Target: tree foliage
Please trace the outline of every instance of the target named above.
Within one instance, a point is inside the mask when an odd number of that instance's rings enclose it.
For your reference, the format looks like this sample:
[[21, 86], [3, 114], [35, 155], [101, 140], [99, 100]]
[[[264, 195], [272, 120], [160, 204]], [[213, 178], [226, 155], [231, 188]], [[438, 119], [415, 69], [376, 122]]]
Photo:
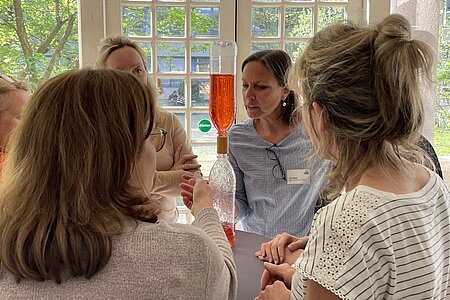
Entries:
[[40, 82], [64, 70], [78, 68], [77, 0], [48, 0], [32, 1], [10, 0], [0, 0], [0, 72], [14, 75], [26, 79], [33, 89]]

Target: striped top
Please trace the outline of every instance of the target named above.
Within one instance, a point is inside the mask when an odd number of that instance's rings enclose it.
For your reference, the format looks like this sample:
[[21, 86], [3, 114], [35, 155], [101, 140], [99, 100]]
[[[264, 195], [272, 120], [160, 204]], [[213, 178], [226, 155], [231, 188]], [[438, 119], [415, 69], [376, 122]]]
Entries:
[[396, 195], [364, 186], [359, 186], [350, 192], [341, 196], [316, 214], [309, 242], [304, 252], [293, 266], [297, 271], [293, 277], [292, 290], [292, 299], [303, 299], [306, 286], [306, 279], [312, 279], [343, 299], [450, 299], [449, 279], [450, 247], [449, 225], [450, 221], [450, 212], [449, 207], [450, 195], [448, 189], [440, 178], [433, 172], [429, 171], [430, 177], [428, 182], [420, 191], [408, 194]]
[[[314, 209], [326, 176], [331, 165], [329, 161], [318, 158], [312, 159], [313, 147], [305, 128], [302, 123], [285, 138], [275, 146], [259, 136], [254, 127], [252, 119], [247, 119], [241, 123], [233, 125], [229, 133], [229, 159], [236, 175], [236, 202], [239, 212], [238, 218], [244, 230], [273, 238], [277, 233], [286, 232], [298, 236], [308, 235], [314, 216]], [[309, 182], [304, 184], [290, 184], [282, 178], [274, 154], [276, 154], [286, 174], [295, 170], [307, 170], [311, 173]], [[270, 153], [265, 149], [270, 148], [277, 152]]]

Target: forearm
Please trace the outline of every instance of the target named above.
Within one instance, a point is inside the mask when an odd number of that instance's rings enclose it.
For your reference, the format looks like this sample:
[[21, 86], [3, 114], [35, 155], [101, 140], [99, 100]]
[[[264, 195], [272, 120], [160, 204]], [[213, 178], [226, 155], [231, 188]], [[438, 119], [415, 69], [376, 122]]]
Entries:
[[231, 249], [228, 241], [225, 235], [216, 211], [212, 208], [204, 208], [196, 216], [196, 218], [192, 225], [201, 229], [213, 240], [222, 256], [224, 264], [222, 269], [213, 270], [215, 276], [219, 276], [217, 282], [219, 284], [214, 284], [214, 279], [207, 283], [215, 290], [207, 291], [210, 295], [209, 299], [224, 299], [226, 294], [228, 299], [235, 299], [237, 288], [237, 273]]
[[152, 193], [168, 197], [175, 197], [180, 196], [180, 191], [179, 184], [183, 182], [181, 175], [186, 172], [183, 170], [175, 170], [171, 171], [157, 171], [154, 177], [153, 188]]

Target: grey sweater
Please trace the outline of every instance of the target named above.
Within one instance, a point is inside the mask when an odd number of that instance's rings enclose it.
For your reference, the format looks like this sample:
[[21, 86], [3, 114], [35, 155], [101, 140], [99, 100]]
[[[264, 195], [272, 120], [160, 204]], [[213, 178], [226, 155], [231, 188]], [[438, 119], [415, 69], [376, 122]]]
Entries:
[[215, 210], [210, 208], [201, 211], [192, 225], [172, 224], [162, 221], [155, 224], [150, 224], [139, 222], [137, 228], [133, 222], [127, 225], [125, 232], [114, 240], [112, 256], [106, 267], [88, 280], [84, 278], [69, 278], [59, 285], [51, 281], [40, 282], [24, 280], [17, 284], [12, 275], [3, 271], [0, 278], [0, 299], [69, 299], [203, 299], [207, 300], [216, 299], [235, 299], [237, 291], [237, 275], [232, 253]]

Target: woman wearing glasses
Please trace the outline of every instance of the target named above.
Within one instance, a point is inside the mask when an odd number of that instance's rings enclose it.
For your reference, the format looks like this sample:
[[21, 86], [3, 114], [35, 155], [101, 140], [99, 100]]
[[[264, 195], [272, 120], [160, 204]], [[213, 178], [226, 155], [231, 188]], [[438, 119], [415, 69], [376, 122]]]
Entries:
[[[181, 176], [186, 173], [192, 174], [193, 171], [199, 170], [200, 166], [196, 160], [197, 156], [193, 154], [191, 144], [181, 123], [175, 115], [164, 110], [158, 106], [155, 121], [155, 128], [151, 136], [157, 150], [157, 163], [156, 168], [158, 172], [155, 177], [152, 199], [161, 202], [162, 207], [161, 209], [160, 218], [170, 222], [176, 222], [178, 218], [178, 212], [175, 199], [180, 193], [179, 184], [183, 182]], [[154, 89], [148, 75], [147, 66], [147, 59], [144, 52], [137, 43], [124, 36], [114, 36], [105, 38], [100, 44], [100, 53], [96, 64], [98, 68], [104, 68], [120, 70], [132, 73], [153, 93]]]
[[196, 218], [192, 225], [169, 223], [159, 218], [160, 204], [148, 198], [157, 159], [155, 149], [149, 139], [154, 123], [154, 99], [136, 78], [128, 73], [110, 70], [82, 70], [64, 73], [49, 80], [35, 92], [23, 118], [12, 138], [10, 156], [5, 165], [5, 180], [0, 189], [0, 299], [187, 299], [191, 300], [204, 299], [235, 299], [237, 289], [236, 270], [231, 249], [223, 231], [217, 213], [212, 206], [210, 188], [197, 171], [191, 182], [195, 180], [195, 188], [188, 193], [193, 201], [192, 212]]
[[27, 85], [25, 83], [18, 81], [11, 77], [1, 73], [0, 78], [0, 168], [3, 161], [7, 145], [11, 132], [16, 126], [27, 103], [29, 98]]
[[249, 119], [232, 127], [229, 133], [230, 143], [230, 161], [235, 171], [237, 182], [236, 192], [237, 214], [244, 230], [270, 237], [282, 232], [294, 233], [299, 236], [308, 235], [314, 213], [330, 162], [320, 159], [310, 159], [313, 151], [312, 145], [300, 117], [296, 112], [298, 100], [295, 94], [286, 86], [285, 75], [291, 64], [290, 56], [282, 50], [266, 50], [252, 54], [242, 63], [242, 90], [245, 106]]

